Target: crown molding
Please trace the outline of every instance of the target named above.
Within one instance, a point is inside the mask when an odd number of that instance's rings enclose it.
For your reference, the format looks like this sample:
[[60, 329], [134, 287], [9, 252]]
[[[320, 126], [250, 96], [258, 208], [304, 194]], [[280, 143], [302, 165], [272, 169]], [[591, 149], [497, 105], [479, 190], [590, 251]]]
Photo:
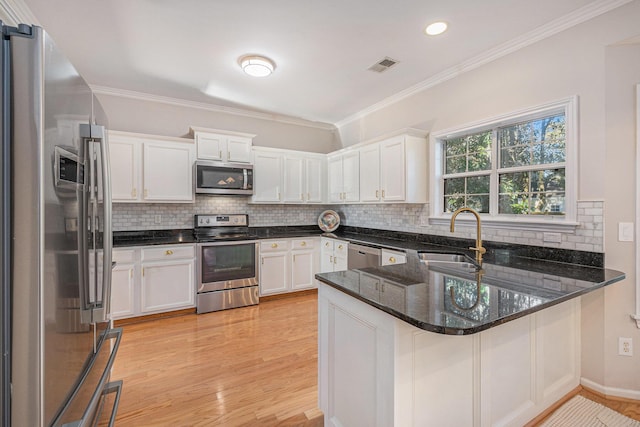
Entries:
[[340, 128], [364, 117], [383, 108], [387, 107], [407, 98], [500, 58], [558, 33], [629, 3], [635, 0], [599, 0], [591, 3], [571, 13], [553, 20], [542, 26], [487, 51], [468, 60], [447, 69], [419, 83], [393, 95], [354, 114], [336, 123], [335, 127]]
[[89, 85], [94, 93], [139, 100], [166, 104], [176, 106], [205, 110], [215, 112], [271, 121], [332, 131], [337, 130], [333, 124], [312, 121], [283, 115], [253, 111], [243, 109], [181, 99], [156, 95], [140, 92], [127, 90], [95, 85]]
[[23, 0], [0, 0], [0, 19], [6, 24], [15, 26], [21, 23], [32, 25], [40, 25], [39, 22]]

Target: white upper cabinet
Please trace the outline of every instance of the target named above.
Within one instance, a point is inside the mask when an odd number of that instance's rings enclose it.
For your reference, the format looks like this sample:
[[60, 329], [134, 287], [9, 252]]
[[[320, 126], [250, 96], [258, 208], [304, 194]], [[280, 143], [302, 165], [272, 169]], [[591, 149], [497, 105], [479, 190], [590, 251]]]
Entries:
[[283, 172], [284, 188], [284, 202], [302, 203], [305, 201], [304, 174], [305, 163], [303, 158], [298, 156], [284, 155], [284, 168]]
[[325, 155], [288, 150], [259, 147], [254, 147], [254, 195], [252, 199], [252, 203], [289, 203], [293, 204], [322, 203], [324, 199]]
[[309, 203], [324, 203], [325, 161], [324, 155], [320, 157], [305, 157], [305, 176], [306, 202]]
[[196, 141], [197, 151], [197, 158], [200, 160], [209, 160], [233, 163], [251, 163], [253, 159], [252, 150], [252, 142], [255, 135], [251, 134], [220, 130], [196, 127], [191, 127], [190, 131]]
[[281, 153], [272, 151], [254, 150], [254, 194], [251, 201], [258, 203], [280, 203], [282, 199], [281, 189], [282, 185], [282, 167], [283, 157]]
[[195, 159], [195, 149], [193, 140], [187, 139], [109, 131], [109, 141], [112, 182], [112, 202], [126, 202], [140, 203], [149, 202], [194, 202], [193, 183], [193, 163]]
[[425, 138], [408, 135], [400, 135], [381, 141], [361, 146], [359, 150], [360, 156], [360, 202], [390, 202], [427, 203], [427, 142]]
[[337, 203], [344, 202], [355, 202], [359, 201], [360, 182], [359, 163], [359, 151], [348, 151], [343, 153], [328, 156], [328, 175], [329, 197], [329, 202]]
[[380, 184], [380, 148], [379, 144], [371, 144], [360, 148], [360, 200], [364, 202], [379, 202], [381, 197]]

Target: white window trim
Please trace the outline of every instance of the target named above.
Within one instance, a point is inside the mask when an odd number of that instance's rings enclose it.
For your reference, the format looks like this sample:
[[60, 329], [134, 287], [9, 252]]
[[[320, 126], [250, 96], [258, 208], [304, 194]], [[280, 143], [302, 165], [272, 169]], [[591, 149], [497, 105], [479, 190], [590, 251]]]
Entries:
[[[443, 155], [442, 144], [445, 139], [513, 123], [523, 119], [531, 119], [538, 115], [543, 116], [554, 111], [564, 111], [565, 115], [566, 148], [565, 173], [565, 216], [554, 215], [532, 218], [532, 216], [508, 215], [502, 214], [498, 215], [482, 214], [483, 227], [543, 231], [564, 232], [568, 233], [573, 232], [580, 225], [577, 221], [578, 159], [577, 153], [578, 139], [578, 96], [572, 96], [544, 104], [506, 114], [485, 119], [462, 126], [435, 132], [430, 135], [430, 169], [433, 171], [430, 192], [431, 215], [428, 222], [433, 225], [442, 225], [449, 224], [451, 217], [451, 213], [443, 213], [443, 196], [444, 192], [443, 171]], [[466, 220], [460, 216], [457, 221], [473, 223], [473, 219]], [[495, 156], [497, 148], [494, 143], [492, 155]]]

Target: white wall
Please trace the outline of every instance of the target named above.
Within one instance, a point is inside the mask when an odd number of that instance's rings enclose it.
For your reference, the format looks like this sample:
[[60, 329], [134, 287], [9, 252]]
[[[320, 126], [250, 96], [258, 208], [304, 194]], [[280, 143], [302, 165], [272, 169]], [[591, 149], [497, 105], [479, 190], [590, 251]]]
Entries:
[[[604, 339], [604, 378], [606, 387], [626, 389], [640, 390], [640, 329], [635, 327], [635, 322], [628, 316], [635, 311], [635, 300], [632, 285], [635, 281], [635, 242], [618, 242], [617, 237], [617, 223], [622, 222], [633, 222], [635, 218], [635, 203], [636, 188], [634, 184], [636, 171], [636, 86], [640, 81], [640, 44], [608, 46], [605, 53], [606, 66], [605, 71], [606, 82], [605, 91], [606, 137], [605, 190], [608, 209], [605, 210], [605, 227], [609, 232], [605, 234], [606, 262], [607, 267], [625, 271], [629, 279], [622, 285], [605, 288], [604, 297], [604, 318], [605, 322]], [[617, 356], [618, 337], [632, 337], [635, 345], [635, 355], [631, 357]], [[635, 398], [640, 399], [640, 392]]]
[[[403, 128], [412, 127], [435, 132], [575, 95], [579, 96], [579, 171], [578, 200], [605, 200], [605, 255], [607, 266], [625, 271], [627, 279], [585, 299], [583, 315], [583, 376], [613, 394], [633, 394], [633, 398], [640, 399], [640, 333], [628, 315], [634, 311], [635, 291], [635, 264], [633, 244], [617, 242], [617, 222], [634, 220], [635, 192], [634, 182], [635, 164], [635, 133], [634, 106], [635, 84], [640, 82], [640, 56], [637, 45], [612, 46], [616, 43], [640, 35], [640, 1], [634, 1], [624, 6], [419, 93], [340, 127], [341, 141], [346, 146]], [[634, 337], [637, 349], [633, 357], [617, 356], [617, 340], [619, 336]]]
[[254, 145], [260, 146], [300, 150], [323, 153], [327, 153], [338, 148], [337, 135], [335, 130], [318, 127], [293, 124], [190, 107], [104, 94], [96, 95], [109, 118], [109, 128], [113, 130], [179, 137], [188, 135], [190, 125], [194, 126], [250, 133], [255, 134]]

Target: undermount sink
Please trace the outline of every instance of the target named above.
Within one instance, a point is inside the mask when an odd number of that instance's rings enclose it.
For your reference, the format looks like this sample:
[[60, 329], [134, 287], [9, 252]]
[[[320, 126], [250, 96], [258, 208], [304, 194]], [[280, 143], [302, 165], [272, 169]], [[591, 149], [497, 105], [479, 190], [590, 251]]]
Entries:
[[477, 264], [464, 254], [445, 253], [423, 252], [419, 252], [418, 255], [420, 261], [428, 265], [446, 267], [450, 267], [474, 270], [478, 268]]

